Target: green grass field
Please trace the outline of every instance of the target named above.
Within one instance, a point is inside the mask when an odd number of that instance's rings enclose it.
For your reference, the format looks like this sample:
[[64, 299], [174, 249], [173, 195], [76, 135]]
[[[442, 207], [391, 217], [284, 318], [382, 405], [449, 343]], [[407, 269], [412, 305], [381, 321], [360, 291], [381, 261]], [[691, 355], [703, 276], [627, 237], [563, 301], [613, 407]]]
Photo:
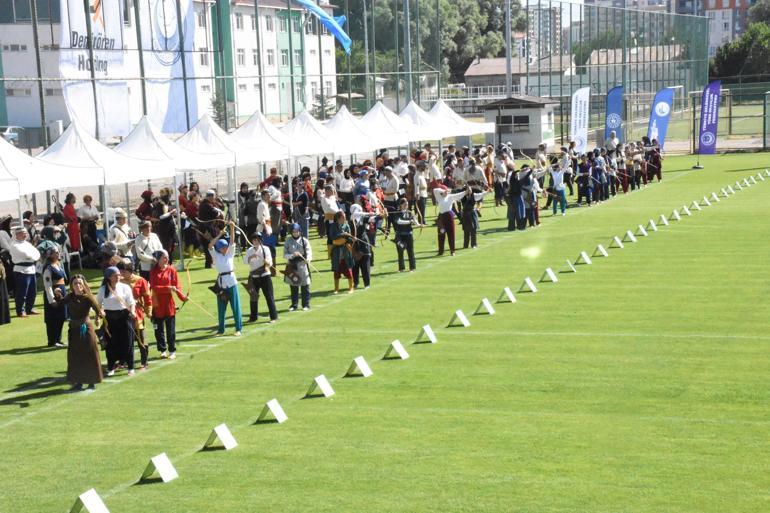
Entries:
[[[418, 272], [395, 274], [395, 248], [390, 242], [378, 251], [372, 288], [334, 297], [327, 261], [317, 261], [312, 311], [286, 314], [288, 286], [276, 283], [281, 318], [276, 325], [247, 325], [242, 338], [210, 338], [212, 321], [194, 306], [186, 305], [177, 322], [182, 344], [175, 362], [152, 361], [149, 371], [109, 379], [89, 395], [64, 393], [65, 351], [45, 349], [42, 319], [16, 320], [0, 332], [0, 512], [66, 512], [81, 492], [95, 486], [112, 512], [363, 511], [394, 512], [765, 512], [770, 510], [770, 412], [767, 256], [770, 249], [770, 180], [744, 190], [610, 254], [540, 287], [537, 294], [517, 294], [517, 304], [497, 304], [495, 316], [471, 316], [483, 296], [495, 300], [505, 285], [517, 290], [526, 275], [538, 280], [546, 267], [562, 270], [569, 259], [635, 227], [769, 166], [769, 154], [705, 157], [706, 170], [690, 171], [694, 157], [667, 158], [664, 182], [595, 207], [570, 209], [565, 218], [544, 213], [542, 227], [517, 234], [503, 230], [502, 212], [485, 205], [479, 248], [436, 259], [435, 229], [426, 229], [418, 240]], [[166, 451], [181, 476], [171, 483], [136, 484], [150, 457]], [[232, 451], [199, 451], [212, 428], [226, 421], [240, 445]], [[290, 418], [285, 424], [253, 425], [264, 403], [275, 396]], [[214, 296], [205, 288], [212, 276], [195, 263], [192, 298], [214, 311]], [[337, 392], [332, 398], [301, 399], [313, 378], [323, 372]], [[375, 374], [369, 378], [342, 378], [351, 360], [365, 355]], [[393, 339], [402, 340], [412, 357], [404, 361], [379, 360]], [[435, 328], [439, 344], [410, 344], [426, 322]], [[457, 307], [470, 316], [470, 328], [445, 328]]]

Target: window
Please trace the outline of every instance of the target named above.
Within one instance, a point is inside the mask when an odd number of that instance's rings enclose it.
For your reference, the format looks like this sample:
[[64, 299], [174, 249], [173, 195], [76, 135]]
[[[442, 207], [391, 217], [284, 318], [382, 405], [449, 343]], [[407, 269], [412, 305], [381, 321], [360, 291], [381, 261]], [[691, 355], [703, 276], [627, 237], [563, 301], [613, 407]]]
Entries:
[[246, 92], [247, 90], [247, 84], [239, 84], [238, 86], [238, 90], [241, 91]]
[[313, 35], [317, 35], [317, 22], [316, 18], [312, 17], [310, 17], [305, 24], [305, 33], [308, 35], [312, 34]]
[[513, 116], [513, 133], [529, 133], [530, 129], [529, 127], [530, 119], [529, 115], [521, 115], [517, 116]]
[[260, 90], [260, 85], [258, 83], [254, 83], [253, 85], [253, 89], [255, 93], [259, 94]]
[[328, 35], [328, 31], [325, 25], [321, 24], [321, 31], [322, 35]]
[[252, 31], [256, 31], [257, 25], [257, 23], [255, 15], [251, 15], [250, 17], [251, 21], [251, 29]]
[[311, 99], [316, 99], [319, 95], [318, 87], [318, 83], [316, 82], [311, 82]]
[[199, 61], [201, 66], [204, 67], [208, 67], [209, 65], [209, 59], [208, 48], [206, 47], [203, 47], [199, 48]]
[[274, 49], [268, 49], [267, 52], [267, 65], [270, 66], [275, 66], [275, 53]]
[[276, 84], [274, 83], [269, 83], [268, 85], [268, 89], [271, 90], [276, 90], [277, 88]]
[[205, 8], [201, 10], [196, 12], [197, 26], [203, 28], [207, 27], [206, 12]]
[[271, 15], [266, 15], [265, 18], [265, 27], [266, 31], [270, 32], [274, 31], [273, 18]]
[[236, 29], [241, 30], [243, 30], [244, 26], [243, 15], [242, 13], [236, 13], [235, 16], [235, 21]]
[[258, 53], [256, 49], [252, 49], [252, 61], [254, 66], [258, 66], [258, 61], [259, 57]]
[[325, 88], [324, 86], [326, 96], [331, 96], [332, 94], [332, 82], [330, 81], [325, 81]]
[[310, 49], [309, 51], [310, 55], [316, 55], [317, 53], [315, 49]]
[[238, 48], [240, 49], [238, 49], [237, 50], [237, 65], [240, 66], [246, 66], [245, 49]]
[[292, 31], [295, 32], [301, 32], [301, 21], [300, 16], [293, 16], [292, 19]]
[[202, 85], [201, 88], [201, 92], [207, 93], [211, 92], [211, 86], [209, 85]]
[[328, 57], [332, 56], [331, 55], [331, 50], [327, 49], [325, 50], [324, 51], [324, 55]]
[[301, 50], [294, 50], [294, 60], [293, 65], [296, 66], [302, 66], [303, 64], [303, 54]]
[[723, 25], [723, 30], [725, 31], [729, 31], [730, 29], [730, 23], [728, 22], [724, 22]]
[[281, 65], [284, 66], [289, 66], [289, 54], [288, 50], [281, 50]]
[[295, 85], [295, 101], [304, 102], [304, 93], [303, 84], [299, 83], [298, 83], [296, 84]]
[[279, 31], [282, 32], [287, 32], [288, 30], [288, 25], [287, 18], [285, 17], [279, 17]]

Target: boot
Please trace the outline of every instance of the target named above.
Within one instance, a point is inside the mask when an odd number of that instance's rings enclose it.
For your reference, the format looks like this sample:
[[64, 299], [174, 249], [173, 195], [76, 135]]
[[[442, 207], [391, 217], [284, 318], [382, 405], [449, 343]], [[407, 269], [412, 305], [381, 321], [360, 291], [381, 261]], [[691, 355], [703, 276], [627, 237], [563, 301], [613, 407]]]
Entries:
[[256, 322], [258, 318], [258, 302], [254, 301], [250, 301], [250, 314], [248, 323], [249, 322]]

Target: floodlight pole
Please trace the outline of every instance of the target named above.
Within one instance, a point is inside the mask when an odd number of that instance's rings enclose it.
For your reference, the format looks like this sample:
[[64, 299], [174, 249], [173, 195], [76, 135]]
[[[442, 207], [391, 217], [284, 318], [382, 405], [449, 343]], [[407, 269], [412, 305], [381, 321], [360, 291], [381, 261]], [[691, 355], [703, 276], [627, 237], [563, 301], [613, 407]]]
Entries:
[[506, 41], [505, 45], [506, 55], [506, 95], [509, 99], [512, 95], [512, 54], [511, 41], [512, 37], [511, 32], [511, 0], [506, 0], [505, 13], [505, 33]]

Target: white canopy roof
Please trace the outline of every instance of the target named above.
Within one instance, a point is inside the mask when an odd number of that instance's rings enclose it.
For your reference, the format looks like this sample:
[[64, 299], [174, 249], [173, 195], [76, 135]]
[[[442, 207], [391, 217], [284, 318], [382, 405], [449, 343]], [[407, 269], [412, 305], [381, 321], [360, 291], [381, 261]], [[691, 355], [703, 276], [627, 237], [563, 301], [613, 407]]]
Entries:
[[229, 154], [227, 158], [223, 158], [217, 167], [231, 167], [237, 164], [241, 165], [257, 163], [265, 160], [259, 156], [259, 151], [244, 146], [231, 139], [229, 135], [215, 123], [209, 114], [204, 114], [193, 127], [175, 142], [187, 150], [213, 155]]
[[439, 99], [430, 110], [427, 114], [448, 132], [452, 132], [447, 136], [469, 136], [477, 134], [495, 133], [495, 123], [486, 123], [472, 122], [465, 119], [460, 116], [441, 99]]
[[[13, 151], [21, 153], [3, 138], [0, 136], [0, 201], [16, 200], [21, 196], [20, 181], [17, 176], [12, 173], [11, 169], [15, 169], [21, 173], [25, 173], [29, 171], [28, 169], [21, 169], [12, 162], [7, 162], [5, 156]], [[28, 157], [31, 162], [35, 159]]]
[[[61, 173], [68, 176], [64, 187], [104, 185], [112, 185], [138, 181], [172, 177], [175, 169], [166, 163], [150, 160], [133, 158], [118, 153], [104, 145], [86, 132], [74, 119], [71, 124], [57, 140], [36, 158], [48, 163], [81, 168], [77, 173]], [[42, 190], [57, 188], [49, 182]]]
[[385, 107], [380, 100], [362, 117], [361, 122], [369, 133], [373, 134], [373, 138], [379, 147], [391, 147], [408, 146], [410, 139], [410, 131], [415, 128], [412, 123], [403, 119]]
[[454, 135], [449, 133], [450, 131], [443, 127], [423, 110], [417, 103], [412, 100], [402, 111], [399, 116], [402, 119], [412, 123], [416, 128], [410, 131], [410, 137], [412, 141], [421, 140], [440, 140], [447, 136]]
[[279, 129], [269, 122], [261, 112], [257, 111], [242, 125], [230, 135], [230, 139], [243, 146], [259, 150], [261, 157], [264, 161], [270, 161], [283, 160], [289, 158], [290, 139]]
[[292, 156], [320, 155], [325, 154], [345, 154], [345, 148], [342, 144], [338, 152], [331, 132], [305, 110], [281, 128], [282, 133], [289, 138], [290, 142], [289, 150]]
[[143, 116], [131, 132], [114, 150], [120, 154], [130, 157], [164, 162], [178, 170], [189, 169], [208, 169], [220, 167], [220, 163], [224, 160], [233, 158], [230, 153], [214, 154], [207, 154], [191, 151], [175, 143], [166, 137], [147, 117]]
[[372, 152], [380, 147], [376, 139], [365, 127], [362, 122], [352, 115], [344, 104], [335, 115], [325, 123], [326, 128], [330, 130], [336, 143], [337, 147], [345, 148], [340, 154], [360, 154]]

